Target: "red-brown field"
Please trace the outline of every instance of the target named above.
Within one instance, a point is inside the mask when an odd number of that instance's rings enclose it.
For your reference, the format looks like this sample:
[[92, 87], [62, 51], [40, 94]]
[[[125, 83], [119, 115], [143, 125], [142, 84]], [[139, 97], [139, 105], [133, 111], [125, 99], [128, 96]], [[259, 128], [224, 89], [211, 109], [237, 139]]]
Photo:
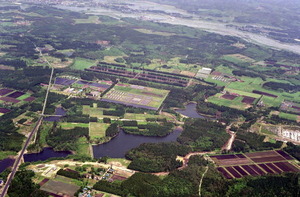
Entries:
[[236, 178], [240, 178], [246, 176], [261, 176], [267, 174], [279, 174], [285, 172], [300, 172], [300, 166], [296, 166], [289, 162], [288, 161], [294, 160], [290, 155], [285, 152], [281, 150], [274, 151], [266, 151], [243, 154], [218, 155], [210, 156], [213, 161], [215, 162], [218, 167], [217, 170], [222, 173], [225, 178], [229, 179]]
[[251, 97], [247, 96], [243, 96], [243, 98], [242, 103], [251, 104], [255, 101], [256, 98]]
[[225, 94], [221, 96], [223, 98], [229, 100], [233, 100], [238, 96], [235, 95]]

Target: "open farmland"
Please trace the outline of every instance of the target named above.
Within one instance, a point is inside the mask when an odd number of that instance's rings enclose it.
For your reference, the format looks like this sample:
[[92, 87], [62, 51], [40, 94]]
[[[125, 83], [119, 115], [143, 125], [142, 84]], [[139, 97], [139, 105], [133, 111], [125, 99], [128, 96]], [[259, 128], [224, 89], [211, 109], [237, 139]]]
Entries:
[[[3, 88], [1, 89], [0, 90], [0, 103], [9, 104], [15, 104], [19, 103], [23, 104], [27, 102], [30, 102], [36, 99], [30, 95], [30, 94], [19, 91], [18, 91], [11, 89]], [[3, 113], [2, 111], [1, 113]], [[6, 111], [5, 113], [7, 113]]]
[[294, 164], [295, 159], [285, 152], [281, 150], [274, 151], [269, 151], [257, 152], [242, 154], [220, 155], [216, 155], [210, 156], [217, 166], [217, 170], [222, 173], [224, 177], [228, 179], [239, 178], [246, 176], [259, 176], [269, 174], [278, 174], [286, 172], [300, 172], [299, 166]]
[[234, 95], [224, 94], [219, 93], [215, 95], [208, 98], [207, 101], [213, 103], [217, 105], [230, 107], [233, 108], [241, 110], [244, 110], [251, 106], [246, 104], [245, 103], [241, 101], [243, 101], [244, 97], [238, 95]]
[[123, 84], [117, 84], [113, 89], [103, 96], [102, 101], [112, 102], [114, 103], [118, 103], [131, 106], [143, 108], [154, 110], [158, 110], [161, 105], [166, 98], [169, 92], [168, 90], [164, 90], [153, 88], [135, 85]]
[[48, 182], [44, 183], [40, 189], [47, 192], [51, 195], [57, 196], [58, 195], [63, 196], [65, 195], [70, 196], [74, 196], [75, 192], [80, 189], [80, 187], [76, 185], [66, 183], [58, 181], [50, 180]]

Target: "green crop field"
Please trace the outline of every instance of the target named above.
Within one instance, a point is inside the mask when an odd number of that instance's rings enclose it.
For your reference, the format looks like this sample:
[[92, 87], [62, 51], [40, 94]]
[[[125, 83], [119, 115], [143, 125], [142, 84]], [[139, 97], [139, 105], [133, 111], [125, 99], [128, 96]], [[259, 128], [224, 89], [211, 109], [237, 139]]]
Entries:
[[261, 96], [261, 95], [253, 93], [243, 91], [227, 88], [225, 90], [231, 93], [235, 93], [243, 96], [247, 96], [256, 98], [260, 98]]
[[279, 114], [280, 119], [281, 118], [292, 120], [297, 121], [299, 117], [298, 115], [292, 114], [281, 112]]
[[207, 99], [209, 103], [210, 102], [216, 104], [216, 105], [225, 106], [241, 110], [245, 110], [247, 107], [247, 105], [241, 102], [243, 98], [242, 96], [234, 98], [236, 99], [230, 100], [219, 97], [223, 95], [220, 93], [219, 93], [215, 95], [210, 97]]
[[79, 58], [75, 58], [74, 62], [71, 67], [74, 69], [81, 70], [85, 70], [83, 69], [88, 68], [96, 64], [96, 61], [88, 60], [90, 59]]
[[91, 138], [92, 139], [98, 138], [105, 137], [105, 132], [109, 125], [109, 124], [104, 123], [90, 122], [89, 133], [89, 135]]
[[23, 100], [31, 96], [29, 95], [31, 94], [25, 94], [17, 98], [19, 100]]
[[114, 119], [118, 118], [115, 116], [111, 116], [103, 115], [103, 110], [115, 110], [113, 109], [99, 108], [95, 107], [91, 107], [87, 105], [83, 105], [83, 109], [82, 110], [83, 114], [88, 115], [90, 115], [90, 117], [97, 117], [99, 119], [103, 119], [105, 117], [113, 119]]

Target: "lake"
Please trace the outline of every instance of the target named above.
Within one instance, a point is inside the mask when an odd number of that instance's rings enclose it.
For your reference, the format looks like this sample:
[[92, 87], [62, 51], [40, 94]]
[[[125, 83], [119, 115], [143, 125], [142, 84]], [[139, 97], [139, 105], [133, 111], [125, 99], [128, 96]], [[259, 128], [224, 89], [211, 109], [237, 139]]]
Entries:
[[182, 129], [178, 128], [175, 128], [173, 132], [168, 135], [164, 137], [151, 137], [138, 135], [126, 134], [122, 129], [121, 131], [118, 136], [117, 136], [107, 143], [98, 145], [94, 145], [93, 148], [94, 158], [99, 158], [105, 156], [107, 156], [113, 158], [124, 158], [127, 151], [138, 146], [143, 143], [150, 143], [169, 142], [176, 141], [177, 137], [181, 134]]
[[51, 148], [45, 148], [40, 152], [38, 153], [24, 154], [24, 161], [26, 162], [43, 161], [44, 161], [50, 158], [55, 157], [66, 157], [71, 154], [73, 154], [69, 151], [55, 151]]

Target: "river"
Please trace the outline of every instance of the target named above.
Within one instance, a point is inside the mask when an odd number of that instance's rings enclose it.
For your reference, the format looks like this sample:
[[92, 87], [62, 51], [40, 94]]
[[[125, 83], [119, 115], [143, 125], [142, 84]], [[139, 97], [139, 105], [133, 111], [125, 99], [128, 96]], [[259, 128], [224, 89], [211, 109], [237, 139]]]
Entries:
[[295, 44], [283, 43], [279, 41], [272, 39], [262, 35], [243, 31], [239, 30], [235, 28], [226, 26], [230, 23], [212, 22], [193, 17], [194, 18], [189, 19], [181, 18], [176, 18], [171, 16], [167, 14], [161, 14], [146, 12], [151, 6], [156, 8], [156, 9], [172, 11], [189, 17], [189, 14], [182, 10], [176, 8], [165, 5], [155, 4], [144, 1], [141, 4], [140, 0], [135, 2], [130, 2], [136, 9], [137, 7], [140, 12], [133, 13], [124, 13], [119, 11], [106, 8], [102, 7], [77, 7], [57, 5], [57, 8], [97, 15], [104, 15], [114, 17], [119, 19], [126, 17], [134, 18], [140, 20], [157, 21], [161, 23], [166, 23], [176, 25], [182, 25], [201, 29], [206, 31], [223, 35], [235, 36], [252, 43], [262, 45], [270, 48], [283, 50], [290, 51], [295, 53], [300, 54], [300, 45]]
[[131, 149], [139, 146], [140, 144], [145, 143], [150, 143], [169, 142], [176, 141], [177, 138], [180, 134], [182, 130], [183, 129], [177, 128], [175, 130], [168, 135], [164, 137], [153, 137], [143, 136], [137, 135], [127, 134], [123, 131], [120, 132], [118, 136], [117, 136], [107, 143], [93, 146], [93, 150], [94, 156], [95, 158], [99, 158], [105, 156], [107, 156], [113, 158], [123, 158], [125, 157], [125, 153]]

